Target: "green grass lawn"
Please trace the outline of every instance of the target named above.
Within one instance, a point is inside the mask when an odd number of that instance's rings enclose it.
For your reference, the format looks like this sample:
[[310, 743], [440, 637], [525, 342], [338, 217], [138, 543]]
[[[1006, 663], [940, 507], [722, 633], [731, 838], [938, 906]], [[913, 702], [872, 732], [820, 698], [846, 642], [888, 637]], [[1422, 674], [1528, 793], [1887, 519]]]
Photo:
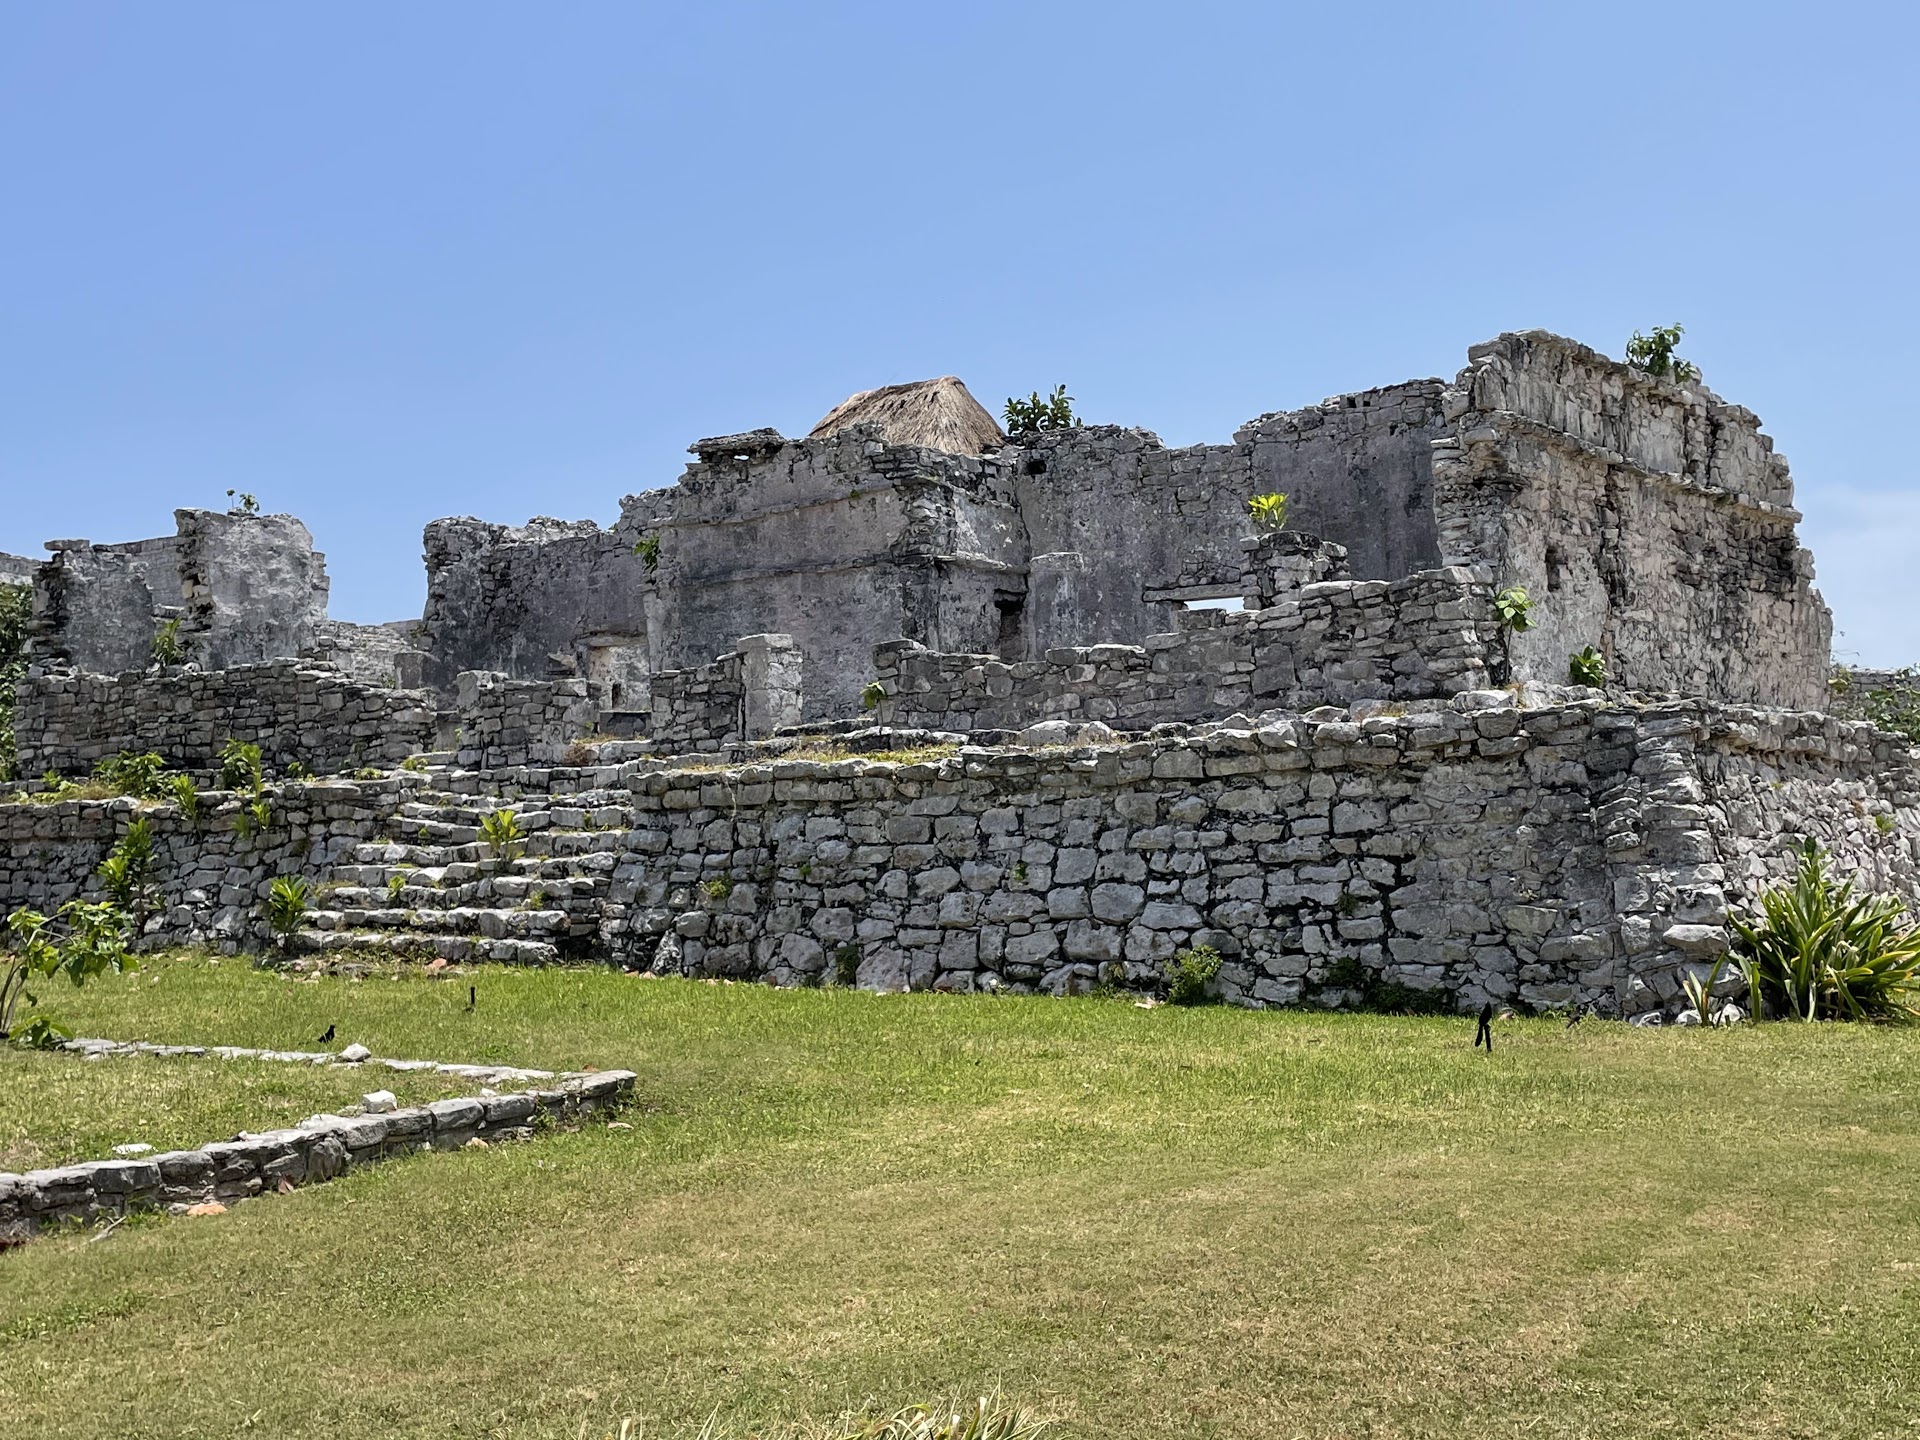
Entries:
[[61, 1235], [0, 1257], [0, 1413], [20, 1435], [603, 1436], [638, 1414], [653, 1437], [693, 1434], [712, 1410], [742, 1425], [991, 1386], [1059, 1417], [1066, 1436], [1920, 1436], [1920, 1124], [1913, 1104], [1920, 1035], [1868, 1028], [1776, 1026], [1712, 1033], [1510, 1022], [1491, 1059], [1468, 1050], [1472, 1022], [1138, 1007], [1122, 1002], [896, 996], [643, 980], [600, 971], [484, 972], [472, 1015], [462, 980], [290, 981], [187, 959], [59, 999], [80, 1032], [127, 1038], [287, 1046], [332, 1024], [380, 1053], [636, 1069], [640, 1102], [620, 1130], [596, 1125], [521, 1145], [414, 1158], [208, 1219], [126, 1226], [97, 1243]]

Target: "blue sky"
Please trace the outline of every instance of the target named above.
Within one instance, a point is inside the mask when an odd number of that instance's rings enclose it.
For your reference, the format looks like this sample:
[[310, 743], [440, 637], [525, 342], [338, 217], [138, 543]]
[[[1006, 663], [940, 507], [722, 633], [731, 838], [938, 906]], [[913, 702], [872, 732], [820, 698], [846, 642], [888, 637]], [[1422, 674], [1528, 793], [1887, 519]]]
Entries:
[[1543, 325], [1617, 354], [1631, 330], [1680, 319], [1710, 385], [1758, 411], [1793, 467], [1841, 653], [1879, 664], [1920, 660], [1920, 470], [1911, 445], [1920, 327], [1914, 270], [1920, 11], [1898, 5], [1176, 4], [455, 4], [0, 3], [0, 550], [34, 554], [52, 536], [126, 539], [171, 531], [175, 505], [222, 506], [229, 486], [304, 517], [329, 556], [336, 616], [371, 621], [419, 613], [421, 525], [437, 515], [615, 517], [620, 495], [672, 481], [692, 438], [769, 423], [794, 434], [855, 388], [957, 372], [986, 403], [1065, 381], [1088, 419], [1150, 426], [1171, 443], [1224, 440], [1241, 420], [1348, 389], [1459, 369], [1468, 344], [1503, 330]]

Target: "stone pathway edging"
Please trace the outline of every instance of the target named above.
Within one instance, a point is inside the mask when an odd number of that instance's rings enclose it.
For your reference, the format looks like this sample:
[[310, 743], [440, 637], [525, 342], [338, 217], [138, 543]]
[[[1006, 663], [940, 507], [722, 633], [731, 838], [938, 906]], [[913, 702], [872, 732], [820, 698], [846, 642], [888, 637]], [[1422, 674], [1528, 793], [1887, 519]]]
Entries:
[[113, 1055], [137, 1054], [247, 1059], [326, 1066], [382, 1067], [398, 1072], [430, 1072], [475, 1080], [488, 1085], [575, 1077], [583, 1072], [561, 1072], [501, 1065], [479, 1065], [375, 1057], [362, 1046], [350, 1045], [339, 1052], [305, 1052], [229, 1046], [168, 1045], [145, 1042], [120, 1042], [97, 1038], [77, 1038], [63, 1043], [59, 1048], [80, 1053], [89, 1060]]
[[530, 1138], [537, 1121], [569, 1119], [619, 1105], [632, 1093], [635, 1072], [612, 1070], [564, 1077], [556, 1087], [513, 1094], [458, 1098], [357, 1117], [317, 1115], [295, 1127], [241, 1136], [233, 1140], [140, 1158], [89, 1162], [19, 1174], [0, 1174], [0, 1248], [24, 1243], [45, 1227], [66, 1220], [90, 1221], [120, 1217], [138, 1209], [163, 1209], [178, 1215], [197, 1205], [216, 1203], [224, 1206], [262, 1193], [327, 1181], [383, 1159], [430, 1150], [455, 1150], [472, 1142]]

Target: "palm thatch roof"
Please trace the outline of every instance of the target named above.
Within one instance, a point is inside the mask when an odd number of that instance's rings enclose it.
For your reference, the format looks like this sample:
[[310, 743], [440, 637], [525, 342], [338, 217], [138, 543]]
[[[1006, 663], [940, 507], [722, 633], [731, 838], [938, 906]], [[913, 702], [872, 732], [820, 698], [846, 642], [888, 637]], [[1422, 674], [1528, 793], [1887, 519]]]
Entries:
[[1007, 439], [991, 415], [955, 376], [887, 386], [853, 395], [829, 412], [809, 433], [809, 438], [821, 438], [855, 424], [874, 421], [880, 425], [882, 437], [889, 443], [921, 446], [964, 455], [979, 455], [1005, 444]]

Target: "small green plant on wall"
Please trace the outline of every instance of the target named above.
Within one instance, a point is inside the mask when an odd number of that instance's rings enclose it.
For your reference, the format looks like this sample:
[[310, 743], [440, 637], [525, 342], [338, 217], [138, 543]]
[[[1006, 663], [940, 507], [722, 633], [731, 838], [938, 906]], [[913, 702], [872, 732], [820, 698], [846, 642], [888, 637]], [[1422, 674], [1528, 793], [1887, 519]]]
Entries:
[[1175, 1005], [1188, 1006], [1206, 1003], [1210, 996], [1209, 991], [1222, 966], [1222, 957], [1216, 949], [1205, 945], [1177, 950], [1168, 965], [1168, 1000]]
[[1607, 667], [1603, 654], [1590, 644], [1569, 656], [1568, 680], [1569, 684], [1598, 688], [1603, 687], [1606, 680]]
[[1648, 336], [1636, 331], [1626, 346], [1627, 364], [1647, 374], [1681, 383], [1698, 379], [1700, 372], [1696, 366], [1677, 357], [1675, 353], [1685, 328], [1676, 323], [1666, 327], [1655, 327]]
[[1248, 501], [1250, 523], [1257, 531], [1274, 532], [1284, 529], [1287, 517], [1288, 497], [1284, 493], [1274, 492], [1251, 497]]
[[661, 536], [656, 532], [648, 532], [632, 548], [632, 553], [641, 558], [646, 569], [650, 572], [657, 570], [661, 554]]
[[151, 646], [151, 654], [154, 664], [164, 667], [178, 665], [184, 662], [188, 648], [180, 633], [181, 622], [178, 617], [165, 621], [156, 631]]
[[525, 850], [525, 837], [514, 810], [503, 808], [492, 811], [482, 818], [479, 828], [480, 838], [494, 859], [510, 862], [518, 858]]
[[1035, 391], [1025, 401], [1013, 396], [1007, 399], [1003, 414], [1009, 435], [1018, 437], [1072, 428], [1080, 423], [1072, 410], [1072, 397], [1067, 395], [1064, 385], [1059, 385], [1045, 398]]
[[229, 510], [230, 514], [251, 516], [260, 514], [260, 507], [256, 496], [248, 492], [238, 492], [230, 487], [225, 493], [232, 503]]
[[871, 711], [878, 708], [886, 698], [885, 688], [880, 681], [875, 680], [868, 683], [861, 692], [861, 702], [863, 709]]
[[1508, 684], [1512, 675], [1511, 640], [1513, 635], [1524, 632], [1532, 627], [1531, 611], [1533, 603], [1524, 587], [1510, 584], [1496, 592], [1492, 598], [1492, 607], [1496, 624], [1499, 653], [1495, 660], [1496, 673], [1493, 678], [1497, 684]]
[[293, 936], [304, 922], [311, 896], [310, 884], [300, 876], [279, 876], [270, 885], [267, 906], [267, 919], [269, 927], [283, 951], [288, 948]]

